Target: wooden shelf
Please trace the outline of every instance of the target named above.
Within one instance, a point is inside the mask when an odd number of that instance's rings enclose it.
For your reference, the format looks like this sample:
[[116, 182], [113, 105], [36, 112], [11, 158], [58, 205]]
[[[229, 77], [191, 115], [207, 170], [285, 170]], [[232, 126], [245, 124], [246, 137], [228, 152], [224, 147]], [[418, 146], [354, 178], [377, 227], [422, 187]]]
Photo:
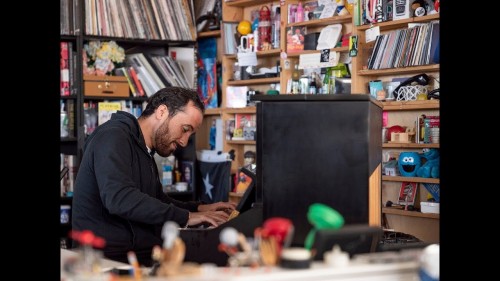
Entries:
[[59, 141], [64, 142], [76, 142], [78, 139], [75, 137], [64, 137], [59, 139], [61, 140]]
[[75, 95], [72, 95], [68, 96], [60, 96], [60, 99], [63, 100], [76, 100], [77, 98], [77, 96]]
[[334, 16], [329, 18], [312, 20], [299, 22], [297, 23], [291, 23], [287, 24], [287, 27], [298, 26], [314, 27], [319, 26], [326, 26], [331, 24], [340, 23], [351, 23], [352, 21], [352, 16], [350, 15], [344, 15], [342, 16]]
[[256, 107], [254, 106], [247, 106], [249, 107], [239, 108], [226, 108], [224, 109], [224, 113], [234, 114], [239, 113], [244, 113], [255, 114], [256, 112]]
[[[272, 50], [261, 51], [257, 51], [256, 54], [257, 57], [267, 57], [276, 56], [280, 54], [280, 49], [270, 49]], [[229, 59], [237, 59], [237, 55], [235, 54], [229, 54], [224, 56]]]
[[[302, 54], [306, 54], [319, 53], [322, 51], [320, 50], [304, 50], [306, 51], [302, 51], [294, 53], [290, 53], [286, 56], [291, 57], [298, 57]], [[346, 46], [344, 47], [333, 48], [329, 50], [332, 52], [347, 52], [349, 51], [349, 47]]]
[[212, 31], [198, 32], [197, 37], [198, 39], [203, 38], [220, 37], [221, 35], [221, 31], [219, 30], [216, 30]]
[[421, 149], [426, 148], [439, 148], [441, 144], [437, 143], [383, 143], [382, 147], [385, 148], [417, 148]]
[[432, 183], [439, 184], [441, 180], [434, 178], [412, 177], [394, 176], [387, 176], [383, 175], [382, 178], [383, 181], [403, 182], [409, 182], [428, 183]]
[[438, 100], [417, 100], [413, 101], [391, 101], [381, 102], [384, 111], [397, 111], [418, 110], [439, 109], [440, 107], [440, 101]]
[[113, 96], [115, 97], [99, 96], [83, 96], [83, 99], [86, 100], [120, 100], [139, 101], [145, 101], [149, 98], [145, 96], [143, 97], [131, 97], [133, 96], [125, 97], [119, 97]]
[[385, 214], [390, 214], [403, 216], [414, 217], [426, 218], [435, 219], [439, 219], [440, 215], [439, 214], [431, 213], [422, 213], [418, 211], [407, 211], [393, 208], [389, 208], [383, 207], [382, 209], [382, 213]]
[[82, 36], [84, 41], [92, 40], [105, 41], [114, 41], [120, 45], [130, 43], [135, 45], [140, 44], [146, 46], [160, 46], [164, 47], [166, 45], [174, 46], [175, 45], [184, 45], [188, 44], [192, 45], [196, 43], [196, 41], [187, 41], [167, 40], [145, 39], [134, 38], [112, 37], [107, 36], [87, 35]]
[[359, 31], [363, 31], [368, 29], [372, 27], [378, 26], [380, 27], [380, 31], [391, 29], [404, 28], [408, 27], [408, 23], [422, 23], [440, 19], [440, 14], [439, 13], [420, 17], [414, 17], [406, 19], [400, 20], [389, 21], [378, 23], [374, 23], [370, 25], [367, 25], [357, 26], [357, 30]]
[[276, 2], [278, 1], [276, 0], [228, 0], [230, 1], [225, 1], [225, 5], [229, 6], [240, 7], [253, 6], [258, 5], [262, 5], [267, 3]]
[[362, 76], [382, 76], [409, 74], [415, 73], [430, 72], [436, 72], [440, 70], [440, 65], [438, 64], [431, 64], [429, 65], [414, 66], [399, 68], [380, 69], [374, 70], [362, 70], [358, 71], [357, 75]]
[[227, 85], [230, 86], [243, 86], [261, 84], [265, 84], [280, 83], [280, 77], [274, 77], [270, 78], [251, 79], [245, 80], [239, 80], [227, 81]]
[[211, 115], [220, 115], [222, 112], [222, 108], [206, 108], [205, 111], [204, 115], [206, 116]]
[[227, 140], [229, 141], [225, 141], [229, 144], [233, 144], [248, 145], [256, 145], [256, 141], [248, 140]]

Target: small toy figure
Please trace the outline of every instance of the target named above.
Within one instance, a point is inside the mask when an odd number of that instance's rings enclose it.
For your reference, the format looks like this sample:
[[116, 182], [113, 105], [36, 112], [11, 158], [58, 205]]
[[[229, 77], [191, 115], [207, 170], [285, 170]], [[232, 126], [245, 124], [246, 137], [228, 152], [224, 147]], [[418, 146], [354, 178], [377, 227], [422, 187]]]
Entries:
[[163, 248], [156, 246], [153, 248], [152, 255], [153, 260], [157, 261], [160, 265], [156, 272], [156, 276], [169, 276], [187, 274], [199, 274], [201, 271], [198, 265], [190, 263], [183, 263], [185, 255], [185, 243], [178, 237], [179, 233], [179, 225], [172, 221], [167, 221], [162, 228]]
[[226, 227], [221, 231], [219, 235], [220, 243], [218, 247], [219, 251], [225, 252], [229, 256], [228, 263], [231, 267], [245, 266], [249, 265], [250, 266], [255, 267], [259, 265], [258, 258], [244, 235], [232, 227]]
[[101, 269], [101, 264], [102, 252], [97, 249], [103, 248], [105, 244], [105, 240], [102, 238], [94, 235], [93, 231], [86, 230], [80, 231], [72, 230], [69, 235], [71, 239], [78, 241], [80, 246], [78, 250], [79, 254], [76, 258], [72, 258], [64, 261], [64, 273], [67, 273], [71, 275], [82, 275], [89, 276], [102, 274]]

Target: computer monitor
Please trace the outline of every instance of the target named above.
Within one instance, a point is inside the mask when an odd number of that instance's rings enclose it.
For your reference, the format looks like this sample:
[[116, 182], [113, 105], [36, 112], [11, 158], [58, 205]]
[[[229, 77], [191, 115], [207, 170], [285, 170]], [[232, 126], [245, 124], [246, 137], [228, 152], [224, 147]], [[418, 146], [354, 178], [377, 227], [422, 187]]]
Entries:
[[345, 225], [339, 229], [324, 229], [316, 230], [316, 232], [313, 245], [311, 249], [314, 256], [314, 260], [324, 260], [324, 253], [332, 250], [335, 244], [339, 245], [342, 251], [347, 252], [351, 258], [357, 254], [375, 252], [383, 233], [383, 228], [371, 226], [364, 224], [355, 224], [351, 225]]
[[252, 206], [256, 199], [256, 190], [255, 186], [256, 180], [256, 176], [254, 172], [245, 167], [242, 167], [239, 171], [243, 173], [248, 177], [245, 179], [250, 181], [250, 182], [239, 202], [237, 206], [236, 205], [236, 210], [240, 213], [242, 213], [252, 208]]

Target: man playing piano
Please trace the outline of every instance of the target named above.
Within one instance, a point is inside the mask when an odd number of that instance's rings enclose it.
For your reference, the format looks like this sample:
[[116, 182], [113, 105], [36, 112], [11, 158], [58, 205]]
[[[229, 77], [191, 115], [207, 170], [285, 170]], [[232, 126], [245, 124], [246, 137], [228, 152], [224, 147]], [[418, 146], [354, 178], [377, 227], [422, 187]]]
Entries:
[[184, 227], [205, 223], [216, 226], [227, 221], [230, 213], [235, 209], [235, 204], [228, 202], [218, 202], [211, 204], [202, 204], [198, 202], [182, 202], [171, 198], [162, 192], [162, 188], [153, 154], [157, 153], [163, 157], [170, 156], [178, 146], [185, 147], [191, 134], [195, 133], [202, 123], [204, 110], [204, 106], [196, 91], [177, 87], [168, 87], [160, 90], [149, 98], [147, 105], [139, 118], [121, 110], [113, 114], [110, 120], [99, 126], [87, 139], [84, 146], [83, 156], [78, 172], [74, 189], [72, 223], [72, 228], [77, 231], [90, 230], [96, 235], [104, 238], [106, 243], [103, 252], [106, 258], [127, 263], [127, 252], [134, 251], [140, 263], [145, 266], [152, 266], [152, 248], [156, 245], [162, 245], [161, 230], [166, 221], [173, 221]]

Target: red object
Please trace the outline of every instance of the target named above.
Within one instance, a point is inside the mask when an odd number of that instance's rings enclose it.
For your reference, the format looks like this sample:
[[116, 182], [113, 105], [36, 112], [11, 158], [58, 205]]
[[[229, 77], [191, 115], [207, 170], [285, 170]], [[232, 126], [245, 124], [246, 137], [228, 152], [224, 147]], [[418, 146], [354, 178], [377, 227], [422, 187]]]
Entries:
[[103, 248], [105, 244], [105, 240], [102, 238], [94, 235], [92, 231], [88, 230], [79, 231], [73, 230], [72, 229], [69, 235], [72, 239], [77, 241], [81, 243], [79, 244], [86, 245], [90, 245], [97, 248]]
[[258, 49], [259, 51], [263, 50], [263, 47], [267, 45], [269, 47], [270, 47], [271, 41], [272, 25], [271, 27], [271, 14], [269, 8], [265, 5], [261, 7], [259, 14], [259, 18], [258, 31], [259, 35], [258, 42]]
[[263, 227], [255, 229], [256, 235], [254, 236], [259, 236], [259, 235], [263, 238], [267, 238], [271, 236], [275, 237], [276, 241], [279, 247], [277, 252], [280, 253], [282, 247], [287, 246], [291, 239], [290, 239], [293, 234], [293, 226], [292, 222], [288, 219], [279, 217], [273, 217], [275, 218], [270, 218], [265, 221]]
[[403, 127], [398, 125], [394, 125], [394, 126], [389, 127], [387, 131], [389, 141], [391, 137], [392, 132], [393, 133], [402, 133], [406, 131], [407, 130]]

